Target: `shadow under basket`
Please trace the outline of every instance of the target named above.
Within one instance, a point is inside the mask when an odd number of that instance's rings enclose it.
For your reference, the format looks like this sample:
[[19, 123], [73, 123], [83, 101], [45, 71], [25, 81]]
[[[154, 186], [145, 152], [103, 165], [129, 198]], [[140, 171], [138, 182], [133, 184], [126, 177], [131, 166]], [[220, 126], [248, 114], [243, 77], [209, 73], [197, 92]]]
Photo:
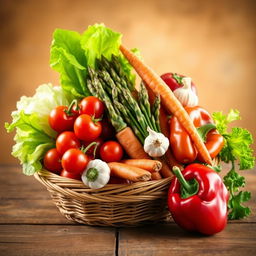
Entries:
[[34, 175], [36, 179], [44, 185], [50, 193], [53, 200], [60, 211], [67, 219], [80, 223], [91, 225], [104, 226], [137, 226], [167, 220], [170, 216], [167, 207], [167, 199], [168, 189], [170, 185], [171, 178], [163, 178], [165, 179], [129, 184], [110, 184], [100, 189], [91, 189], [85, 186], [81, 181], [69, 179], [44, 170], [42, 170]]

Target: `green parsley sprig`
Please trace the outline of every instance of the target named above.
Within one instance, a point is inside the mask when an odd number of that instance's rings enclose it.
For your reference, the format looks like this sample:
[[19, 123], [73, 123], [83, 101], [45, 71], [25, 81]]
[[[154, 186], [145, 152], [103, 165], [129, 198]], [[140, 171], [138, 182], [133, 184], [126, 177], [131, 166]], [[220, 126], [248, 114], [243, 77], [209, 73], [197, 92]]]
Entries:
[[231, 109], [229, 113], [225, 115], [221, 112], [217, 112], [213, 113], [213, 118], [215, 122], [217, 129], [222, 135], [225, 139], [225, 145], [219, 155], [221, 160], [227, 163], [231, 163], [231, 169], [226, 175], [223, 179], [226, 186], [230, 193], [229, 203], [228, 204], [229, 212], [228, 219], [239, 219], [247, 217], [251, 212], [249, 208], [242, 205], [243, 202], [249, 201], [251, 197], [251, 193], [247, 191], [241, 191], [241, 188], [245, 186], [245, 178], [237, 172], [235, 162], [238, 162], [239, 168], [241, 170], [245, 170], [252, 169], [255, 164], [255, 158], [253, 155], [253, 150], [249, 147], [253, 142], [252, 136], [249, 131], [243, 128], [237, 127], [232, 128], [231, 131], [228, 131], [228, 125], [233, 121], [241, 119], [239, 111]]

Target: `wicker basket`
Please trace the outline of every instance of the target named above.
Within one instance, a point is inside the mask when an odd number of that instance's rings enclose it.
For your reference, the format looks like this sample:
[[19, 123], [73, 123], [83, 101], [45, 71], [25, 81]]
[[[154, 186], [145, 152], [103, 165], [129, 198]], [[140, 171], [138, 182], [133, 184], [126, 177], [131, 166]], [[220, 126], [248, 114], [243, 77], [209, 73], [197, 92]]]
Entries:
[[50, 193], [53, 200], [60, 211], [67, 219], [86, 224], [102, 226], [135, 226], [162, 221], [166, 220], [170, 216], [167, 209], [167, 193], [171, 178], [144, 182], [139, 182], [131, 184], [119, 184], [107, 185], [103, 188], [98, 190], [88, 188], [80, 181], [70, 179], [59, 176], [45, 170], [43, 170], [35, 174], [35, 178], [44, 185]]

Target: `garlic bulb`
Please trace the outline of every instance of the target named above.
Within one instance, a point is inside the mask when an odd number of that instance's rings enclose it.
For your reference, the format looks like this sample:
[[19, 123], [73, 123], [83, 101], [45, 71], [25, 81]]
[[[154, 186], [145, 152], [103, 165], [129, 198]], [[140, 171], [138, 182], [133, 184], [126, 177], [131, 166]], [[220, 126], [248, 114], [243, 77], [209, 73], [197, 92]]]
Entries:
[[180, 101], [183, 106], [193, 107], [198, 105], [198, 98], [196, 94], [192, 91], [191, 86], [191, 78], [189, 77], [185, 77], [182, 79], [183, 85], [184, 83], [183, 87], [177, 88], [178, 89], [174, 90], [174, 94], [179, 101]]
[[159, 133], [154, 131], [148, 127], [147, 128], [147, 132], [148, 130], [149, 134], [146, 138], [144, 142], [144, 150], [149, 156], [154, 157], [159, 157], [164, 155], [167, 150], [169, 146], [169, 141], [167, 137], [166, 137], [161, 133]]
[[108, 182], [110, 178], [110, 169], [107, 163], [99, 159], [94, 159], [96, 160], [91, 160], [87, 166], [86, 170], [84, 171], [82, 175], [82, 179], [83, 183], [93, 189], [98, 189], [104, 187]]

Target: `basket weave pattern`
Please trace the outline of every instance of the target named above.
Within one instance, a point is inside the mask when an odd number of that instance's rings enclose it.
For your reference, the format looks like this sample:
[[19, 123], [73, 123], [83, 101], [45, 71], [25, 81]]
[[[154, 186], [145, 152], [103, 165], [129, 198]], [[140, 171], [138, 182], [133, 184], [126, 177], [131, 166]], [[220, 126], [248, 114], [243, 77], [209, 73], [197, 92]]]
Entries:
[[98, 190], [88, 188], [80, 181], [61, 177], [45, 170], [43, 170], [35, 174], [35, 178], [45, 186], [50, 193], [53, 200], [60, 211], [66, 218], [84, 224], [104, 226], [136, 226], [154, 222], [162, 221], [167, 219], [169, 215], [166, 205], [167, 193], [170, 183], [170, 178], [144, 182], [139, 182], [131, 184], [110, 184]]

